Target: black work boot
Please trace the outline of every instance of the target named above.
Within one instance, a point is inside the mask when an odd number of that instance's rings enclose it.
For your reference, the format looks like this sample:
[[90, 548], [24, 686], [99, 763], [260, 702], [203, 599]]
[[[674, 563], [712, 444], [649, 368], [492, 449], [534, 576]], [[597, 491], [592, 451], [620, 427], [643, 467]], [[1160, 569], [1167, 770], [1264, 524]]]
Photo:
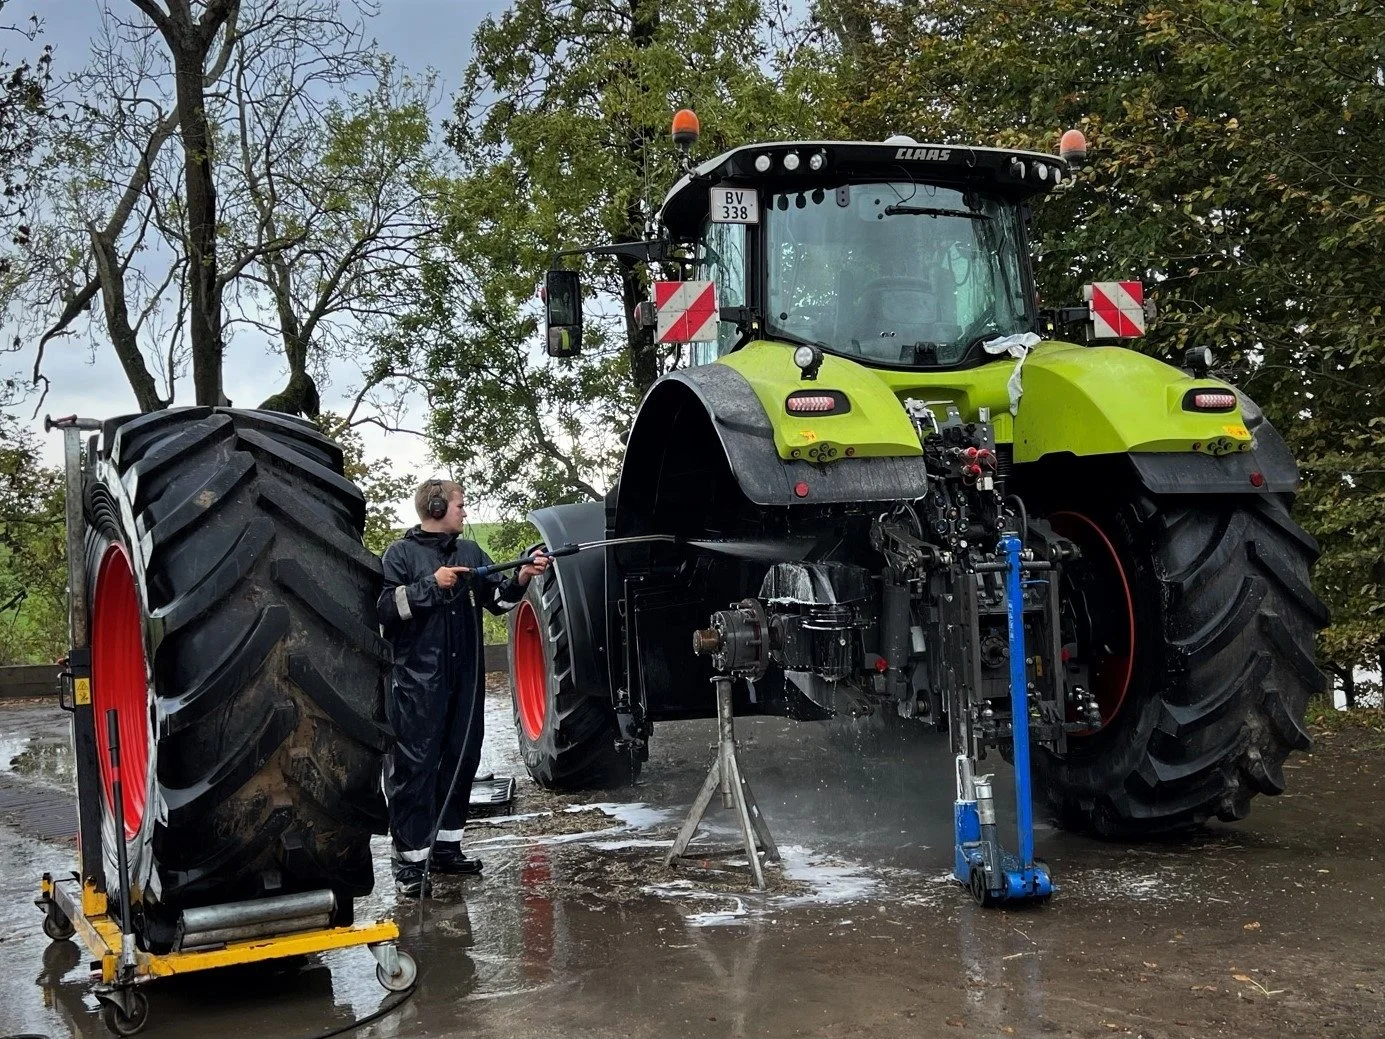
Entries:
[[467, 857], [462, 851], [459, 842], [440, 842], [434, 846], [431, 859], [431, 872], [439, 874], [458, 875], [479, 875], [483, 867], [481, 860]]
[[426, 898], [431, 896], [431, 882], [425, 878], [425, 862], [396, 862], [394, 866], [394, 874], [397, 892], [400, 897], [408, 899]]

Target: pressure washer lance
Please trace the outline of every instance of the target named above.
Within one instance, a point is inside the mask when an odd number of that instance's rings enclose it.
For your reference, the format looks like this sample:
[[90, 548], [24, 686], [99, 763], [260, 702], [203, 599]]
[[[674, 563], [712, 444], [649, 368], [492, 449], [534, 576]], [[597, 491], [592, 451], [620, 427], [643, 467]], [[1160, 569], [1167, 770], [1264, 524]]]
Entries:
[[[608, 539], [579, 543], [570, 542], [550, 549], [543, 549], [542, 553], [550, 558], [557, 558], [573, 555], [586, 550], [614, 545], [647, 542], [670, 542], [674, 543], [682, 541], [677, 535], [655, 534]], [[515, 559], [501, 563], [493, 563], [475, 568], [473, 572], [478, 576], [483, 577], [518, 568], [533, 563], [538, 550]]]
[[[670, 534], [647, 534], [576, 543], [569, 542], [554, 548], [541, 550], [548, 558], [557, 558], [596, 548], [619, 545], [654, 542], [680, 544], [739, 557], [778, 560], [788, 557], [800, 558], [817, 543], [815, 539], [790, 537], [745, 539], [692, 539]], [[481, 577], [518, 568], [533, 562], [536, 553], [532, 552], [519, 558], [501, 563], [494, 563], [475, 568], [474, 573]]]

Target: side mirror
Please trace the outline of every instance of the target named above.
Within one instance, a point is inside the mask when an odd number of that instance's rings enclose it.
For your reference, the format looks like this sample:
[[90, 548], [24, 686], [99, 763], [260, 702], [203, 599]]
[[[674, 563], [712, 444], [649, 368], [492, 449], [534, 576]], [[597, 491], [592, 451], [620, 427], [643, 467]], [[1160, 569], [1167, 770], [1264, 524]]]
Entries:
[[580, 355], [583, 322], [580, 279], [577, 271], [561, 270], [551, 270], [545, 275], [544, 292], [546, 335], [546, 347], [548, 356], [562, 358]]

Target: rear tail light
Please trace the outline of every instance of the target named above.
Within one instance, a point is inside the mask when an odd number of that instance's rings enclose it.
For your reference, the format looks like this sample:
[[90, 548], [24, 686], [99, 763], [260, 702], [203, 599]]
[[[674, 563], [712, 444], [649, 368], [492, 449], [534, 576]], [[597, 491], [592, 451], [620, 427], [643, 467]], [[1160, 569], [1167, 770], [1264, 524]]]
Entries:
[[799, 391], [791, 394], [786, 398], [785, 405], [786, 411], [791, 414], [843, 414], [851, 409], [844, 394], [838, 391], [815, 391]]
[[1183, 410], [1210, 412], [1225, 412], [1234, 410], [1237, 404], [1237, 397], [1233, 392], [1218, 390], [1190, 390], [1183, 399]]

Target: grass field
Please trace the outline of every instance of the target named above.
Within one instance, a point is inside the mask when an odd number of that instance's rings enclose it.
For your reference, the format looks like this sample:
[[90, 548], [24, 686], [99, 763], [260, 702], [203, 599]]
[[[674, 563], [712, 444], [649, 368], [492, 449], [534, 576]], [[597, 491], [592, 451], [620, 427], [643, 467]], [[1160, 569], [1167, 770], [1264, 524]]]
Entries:
[[468, 523], [462, 536], [477, 542], [483, 550], [490, 554], [490, 536], [501, 524], [493, 522], [489, 523], [483, 522], [481, 523]]

